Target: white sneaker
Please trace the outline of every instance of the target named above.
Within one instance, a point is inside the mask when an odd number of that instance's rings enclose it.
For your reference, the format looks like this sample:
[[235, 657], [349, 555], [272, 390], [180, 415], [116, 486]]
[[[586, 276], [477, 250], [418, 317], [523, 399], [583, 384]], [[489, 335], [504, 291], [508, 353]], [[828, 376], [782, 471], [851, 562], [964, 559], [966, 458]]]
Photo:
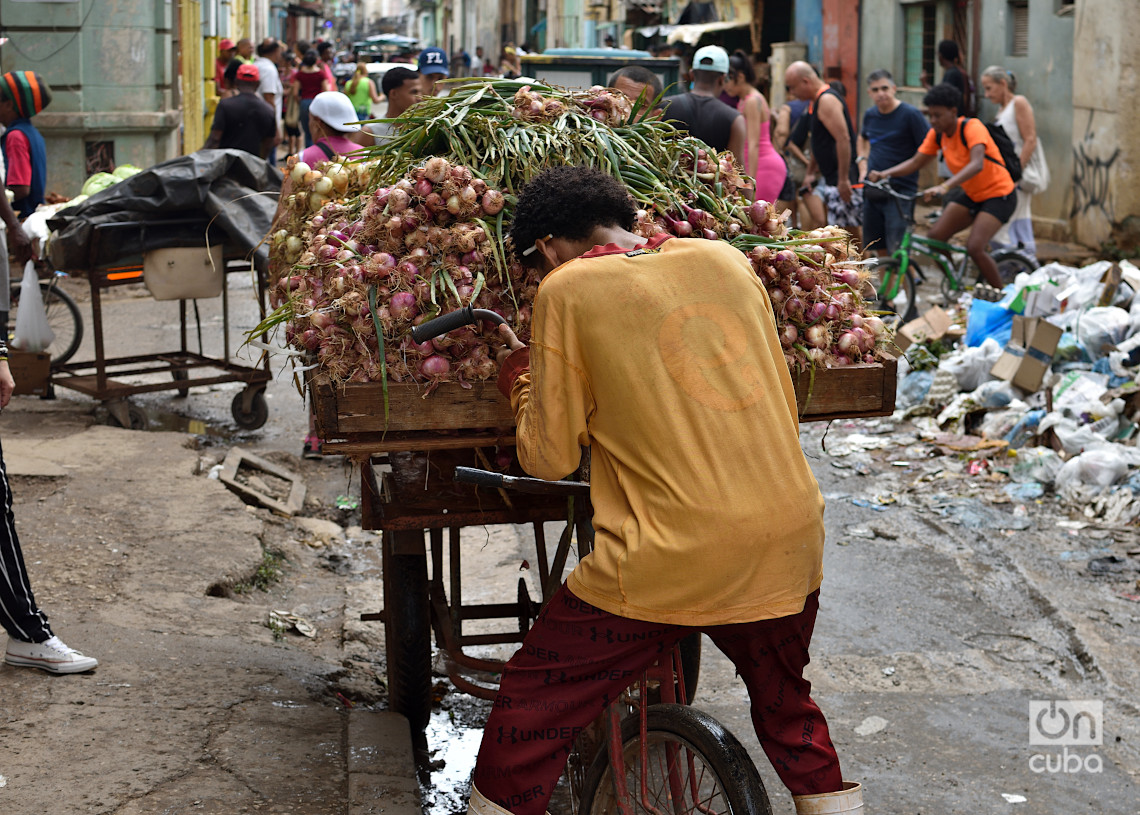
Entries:
[[8, 664], [16, 666], [35, 667], [56, 674], [67, 674], [85, 672], [96, 668], [99, 662], [94, 658], [88, 657], [64, 644], [56, 635], [42, 643], [27, 643], [9, 637], [4, 660]]

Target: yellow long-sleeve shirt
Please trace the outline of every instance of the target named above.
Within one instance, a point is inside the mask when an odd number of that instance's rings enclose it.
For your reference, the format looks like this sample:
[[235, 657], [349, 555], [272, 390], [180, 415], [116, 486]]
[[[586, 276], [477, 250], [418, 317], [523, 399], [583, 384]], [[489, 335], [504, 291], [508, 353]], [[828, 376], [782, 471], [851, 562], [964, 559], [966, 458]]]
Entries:
[[543, 280], [534, 305], [529, 370], [519, 371], [524, 351], [505, 367], [501, 386], [508, 387], [517, 422], [518, 457], [526, 472], [548, 480], [564, 477], [578, 466], [581, 445], [592, 447], [591, 484], [596, 548], [572, 572], [567, 583], [573, 594], [608, 612], [635, 619], [689, 625], [729, 624], [796, 614], [822, 581], [823, 499], [799, 445], [795, 396], [767, 295], [742, 252], [717, 241], [671, 239], [634, 251], [607, 245], [562, 265]]

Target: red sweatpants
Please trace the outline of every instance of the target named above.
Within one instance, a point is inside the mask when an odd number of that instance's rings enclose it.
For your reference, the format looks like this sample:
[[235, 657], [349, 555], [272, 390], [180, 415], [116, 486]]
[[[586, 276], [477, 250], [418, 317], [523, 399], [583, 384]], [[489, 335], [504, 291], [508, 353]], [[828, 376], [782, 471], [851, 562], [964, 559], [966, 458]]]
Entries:
[[[578, 732], [592, 721], [663, 652], [696, 628], [619, 618], [578, 599], [563, 585], [542, 613], [502, 675], [499, 693], [486, 725], [472, 781], [484, 796], [516, 815], [542, 815]], [[842, 788], [839, 762], [822, 713], [810, 697], [810, 683], [802, 677], [818, 607], [818, 591], [808, 597], [802, 612], [790, 617], [700, 628], [735, 665], [749, 692], [752, 718], [759, 741], [784, 784], [796, 795], [832, 792]]]

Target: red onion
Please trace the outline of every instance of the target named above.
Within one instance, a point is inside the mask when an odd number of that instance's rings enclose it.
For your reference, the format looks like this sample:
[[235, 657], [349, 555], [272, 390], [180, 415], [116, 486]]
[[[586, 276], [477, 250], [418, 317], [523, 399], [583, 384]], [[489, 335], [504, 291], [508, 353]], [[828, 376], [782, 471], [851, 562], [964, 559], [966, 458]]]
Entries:
[[806, 316], [809, 322], [813, 323], [817, 322], [825, 316], [827, 305], [821, 302], [814, 302], [808, 311]]
[[438, 355], [432, 355], [424, 358], [419, 364], [418, 369], [422, 375], [435, 379], [445, 376], [450, 370], [450, 364], [446, 358]]
[[483, 195], [481, 201], [481, 205], [484, 212], [489, 215], [496, 215], [502, 210], [505, 204], [505, 200], [503, 195], [500, 191], [493, 189], [488, 189]]
[[801, 314], [804, 308], [803, 301], [796, 297], [792, 297], [787, 300], [784, 306], [784, 309], [787, 314], [791, 316], [795, 316]]
[[389, 303], [389, 310], [393, 317], [397, 319], [410, 320], [418, 314], [415, 297], [411, 292], [397, 292], [393, 294]]
[[458, 195], [450, 195], [446, 201], [446, 208], [449, 213], [453, 215], [458, 215], [460, 212], [462, 207], [462, 203]]
[[703, 230], [704, 239], [713, 240], [717, 240], [720, 238], [715, 231], [707, 228]]
[[411, 199], [407, 191], [398, 187], [390, 192], [388, 198], [388, 207], [391, 213], [401, 213], [408, 209]]
[[830, 321], [837, 320], [840, 316], [840, 309], [834, 302], [827, 305], [825, 312], [825, 318]]
[[859, 272], [849, 269], [836, 269], [832, 268], [832, 275], [836, 280], [853, 288], [856, 288], [861, 284]]
[[470, 266], [477, 266], [483, 264], [483, 258], [482, 253], [477, 250], [473, 250], [464, 254], [462, 260], [463, 265]]
[[419, 267], [414, 263], [410, 261], [402, 261], [396, 268], [397, 274], [405, 284], [409, 285], [413, 283], [420, 272]]
[[333, 316], [326, 312], [318, 311], [314, 311], [309, 317], [310, 322], [313, 327], [317, 329], [326, 329], [335, 325], [335, 320]]
[[443, 182], [448, 176], [451, 170], [451, 166], [443, 157], [431, 157], [425, 163], [423, 169], [424, 178], [434, 184]]
[[836, 344], [836, 346], [841, 353], [849, 357], [862, 352], [859, 346], [859, 338], [852, 332], [848, 331], [841, 334]]
[[826, 328], [820, 325], [814, 325], [805, 330], [805, 337], [808, 343], [814, 348], [821, 349], [825, 349], [829, 344], [830, 339]]
[[687, 221], [675, 221], [672, 225], [677, 236], [682, 237], [690, 237], [693, 231], [691, 224]]
[[832, 360], [832, 364], [837, 367], [841, 367], [849, 365], [851, 361], [846, 355], [840, 354], [835, 356]]
[[784, 347], [790, 348], [795, 344], [799, 337], [799, 333], [795, 326], [790, 324], [785, 324], [781, 332], [781, 342]]
[[443, 211], [446, 207], [445, 201], [439, 193], [432, 192], [425, 197], [425, 206], [433, 213]]
[[335, 246], [324, 244], [317, 251], [317, 259], [322, 262], [332, 262], [336, 257], [338, 250]]
[[425, 198], [434, 192], [434, 184], [425, 178], [416, 182], [414, 186], [415, 193], [419, 196]]

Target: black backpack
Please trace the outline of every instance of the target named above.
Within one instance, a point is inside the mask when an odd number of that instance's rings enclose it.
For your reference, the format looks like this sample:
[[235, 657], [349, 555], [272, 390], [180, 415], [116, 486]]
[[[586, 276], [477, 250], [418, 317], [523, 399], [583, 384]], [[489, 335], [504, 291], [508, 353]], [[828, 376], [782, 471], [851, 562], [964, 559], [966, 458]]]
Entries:
[[[1020, 159], [1010, 138], [1001, 124], [983, 122], [999, 151], [1002, 158], [1001, 163], [987, 154], [985, 159], [1006, 168], [1015, 185], [1022, 179], [1022, 169]], [[966, 117], [960, 122], [959, 133], [963, 146], [967, 146], [966, 138], [964, 132], [965, 126], [970, 119]], [[939, 134], [939, 147], [941, 150], [941, 134]]]

